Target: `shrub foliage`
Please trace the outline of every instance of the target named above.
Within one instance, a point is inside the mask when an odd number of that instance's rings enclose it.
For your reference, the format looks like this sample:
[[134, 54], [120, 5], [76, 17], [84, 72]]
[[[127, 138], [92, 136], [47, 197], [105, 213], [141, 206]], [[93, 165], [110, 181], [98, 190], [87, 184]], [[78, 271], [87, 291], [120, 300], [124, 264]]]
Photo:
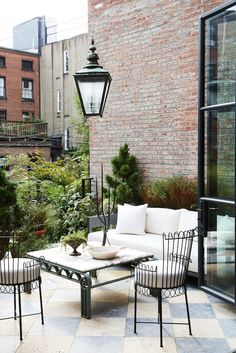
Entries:
[[178, 209], [181, 208], [191, 209], [195, 209], [197, 205], [197, 180], [193, 179], [183, 176], [174, 176], [169, 178], [161, 179], [145, 184], [141, 185], [140, 190], [140, 197], [143, 203], [147, 203], [151, 207], [162, 207]]

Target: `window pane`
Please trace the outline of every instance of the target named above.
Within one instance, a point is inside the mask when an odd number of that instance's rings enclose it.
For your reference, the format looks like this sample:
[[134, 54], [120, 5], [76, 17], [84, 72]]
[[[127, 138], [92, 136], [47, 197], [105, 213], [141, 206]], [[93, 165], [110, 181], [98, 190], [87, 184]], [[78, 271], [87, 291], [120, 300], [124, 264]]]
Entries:
[[205, 105], [212, 105], [230, 102], [235, 102], [235, 80], [236, 58], [236, 7], [231, 7], [222, 13], [211, 18], [206, 21], [206, 34], [205, 41], [206, 39], [205, 80], [206, 85], [205, 94]]
[[232, 206], [210, 202], [209, 206], [208, 215], [207, 236], [204, 240], [205, 254], [204, 253], [205, 259], [204, 263], [205, 271], [205, 284], [206, 284], [213, 289], [217, 289], [229, 296], [234, 296], [235, 286], [235, 211], [233, 206]]
[[219, 111], [210, 111], [205, 113], [206, 123], [205, 137], [206, 147], [205, 156], [206, 196], [212, 197], [216, 197], [234, 200], [235, 184], [235, 130], [235, 112], [232, 110], [221, 110]]
[[7, 111], [5, 110], [0, 110], [0, 121], [6, 121], [7, 119]]
[[31, 61], [26, 60], [22, 60], [22, 70], [31, 71], [33, 70], [33, 62]]
[[69, 69], [69, 62], [68, 51], [64, 51], [64, 73], [68, 73]]
[[24, 79], [23, 81], [22, 79], [22, 98], [27, 99], [33, 99], [33, 81]]
[[0, 56], [0, 67], [5, 67], [6, 66], [5, 63], [5, 57]]
[[0, 77], [0, 97], [5, 97], [6, 94], [5, 89], [5, 79], [4, 77]]

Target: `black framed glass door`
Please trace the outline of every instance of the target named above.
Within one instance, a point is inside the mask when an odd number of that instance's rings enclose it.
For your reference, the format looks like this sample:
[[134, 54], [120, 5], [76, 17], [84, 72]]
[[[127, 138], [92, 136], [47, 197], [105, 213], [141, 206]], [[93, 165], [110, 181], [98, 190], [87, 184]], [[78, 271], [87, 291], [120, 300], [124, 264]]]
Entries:
[[199, 281], [202, 288], [230, 301], [235, 301], [235, 130], [236, 104], [235, 106], [236, 68], [236, 1], [203, 15], [200, 20], [199, 100], [199, 185], [200, 223], [204, 230], [204, 237], [200, 238], [199, 249]]

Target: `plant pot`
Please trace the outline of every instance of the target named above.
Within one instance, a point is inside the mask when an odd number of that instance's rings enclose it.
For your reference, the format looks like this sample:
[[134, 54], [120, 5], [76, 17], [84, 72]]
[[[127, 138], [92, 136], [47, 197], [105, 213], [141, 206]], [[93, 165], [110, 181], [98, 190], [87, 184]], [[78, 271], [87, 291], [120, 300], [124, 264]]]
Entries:
[[46, 229], [41, 229], [33, 231], [33, 234], [40, 236], [44, 235], [46, 233]]
[[79, 241], [68, 241], [67, 244], [68, 245], [73, 248], [73, 252], [69, 253], [69, 255], [74, 256], [78, 256], [82, 254], [76, 250], [83, 242], [82, 240], [77, 240]]

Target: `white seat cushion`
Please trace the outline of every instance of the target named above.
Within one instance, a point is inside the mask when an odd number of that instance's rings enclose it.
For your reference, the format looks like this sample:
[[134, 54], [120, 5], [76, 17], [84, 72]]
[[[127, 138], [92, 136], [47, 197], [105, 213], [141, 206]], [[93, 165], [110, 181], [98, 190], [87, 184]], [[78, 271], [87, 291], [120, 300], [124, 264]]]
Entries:
[[4, 259], [0, 261], [0, 285], [9, 285], [20, 284], [28, 282], [31, 282], [39, 278], [40, 272], [40, 267], [39, 263], [33, 260], [31, 260], [27, 258], [12, 258], [10, 259]]
[[[121, 234], [117, 233], [115, 229], [110, 229], [107, 235], [108, 239], [112, 245], [117, 246], [124, 246], [128, 248], [135, 249], [152, 253], [159, 258], [162, 257], [162, 236], [157, 235], [148, 233], [144, 235], [140, 235], [138, 236], [134, 234]], [[96, 243], [102, 244], [103, 232], [101, 231], [93, 232], [88, 234], [88, 240], [89, 244]]]
[[151, 288], [171, 288], [181, 286], [183, 282], [184, 277], [183, 276], [185, 270], [183, 266], [179, 263], [172, 261], [166, 261], [152, 261], [144, 262], [139, 265], [135, 268], [135, 282], [144, 287]]

